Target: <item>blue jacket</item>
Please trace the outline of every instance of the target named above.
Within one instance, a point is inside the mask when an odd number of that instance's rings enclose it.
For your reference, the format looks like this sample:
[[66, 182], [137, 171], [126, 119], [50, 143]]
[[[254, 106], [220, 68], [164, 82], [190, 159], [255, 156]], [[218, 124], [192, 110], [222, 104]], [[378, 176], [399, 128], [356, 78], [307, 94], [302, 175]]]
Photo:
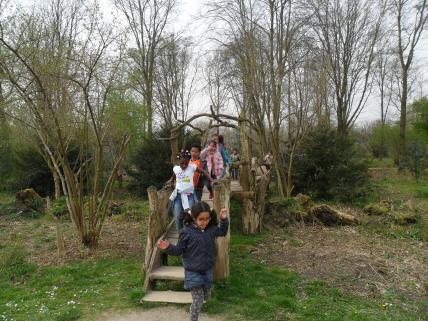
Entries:
[[219, 236], [225, 236], [228, 231], [228, 227], [229, 223], [228, 218], [220, 221], [220, 226], [211, 225], [203, 231], [194, 224], [191, 224], [187, 226], [181, 231], [177, 245], [170, 244], [166, 251], [170, 255], [183, 256], [183, 265], [186, 270], [197, 272], [209, 270], [214, 267], [216, 256], [216, 251], [215, 238]]

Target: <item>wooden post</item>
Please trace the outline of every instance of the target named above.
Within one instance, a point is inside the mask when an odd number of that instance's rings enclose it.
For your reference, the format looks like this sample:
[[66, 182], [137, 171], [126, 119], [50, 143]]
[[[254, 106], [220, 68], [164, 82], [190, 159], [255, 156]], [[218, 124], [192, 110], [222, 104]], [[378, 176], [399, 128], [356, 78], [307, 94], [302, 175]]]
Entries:
[[[214, 269], [214, 279], [217, 280], [223, 279], [228, 277], [230, 273], [229, 268], [229, 254], [230, 232], [230, 224], [229, 229], [227, 235], [224, 237], [219, 237], [216, 239], [217, 249], [217, 256], [216, 263]], [[213, 186], [214, 194], [213, 204], [218, 216], [222, 208], [226, 208], [229, 209], [230, 197], [230, 180], [222, 180]], [[229, 217], [230, 220], [230, 214]]]
[[177, 161], [176, 157], [179, 152], [179, 139], [180, 129], [176, 127], [171, 129], [170, 139], [171, 153], [171, 164], [175, 164], [178, 162]]
[[147, 189], [149, 202], [149, 215], [148, 230], [146, 246], [145, 253], [145, 261], [144, 268], [147, 268], [151, 259], [151, 256], [156, 245], [158, 238], [164, 233], [166, 228], [168, 224], [168, 216], [167, 207], [169, 196], [171, 192], [171, 188], [163, 189], [158, 192], [155, 187], [152, 186]]

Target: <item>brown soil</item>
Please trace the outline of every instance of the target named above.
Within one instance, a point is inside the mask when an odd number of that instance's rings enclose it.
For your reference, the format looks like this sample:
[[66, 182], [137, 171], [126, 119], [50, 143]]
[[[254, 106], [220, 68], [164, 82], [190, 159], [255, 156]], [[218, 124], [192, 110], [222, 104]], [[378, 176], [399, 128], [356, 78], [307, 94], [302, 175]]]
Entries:
[[374, 297], [392, 290], [398, 291], [410, 300], [424, 301], [428, 299], [428, 243], [402, 239], [398, 240], [361, 232], [357, 228], [349, 227], [339, 227], [329, 228], [322, 226], [309, 226], [303, 227], [293, 226], [285, 230], [275, 231], [271, 237], [258, 245], [252, 253], [270, 265], [279, 265], [300, 273], [308, 279], [320, 278], [347, 292], [366, 297]]
[[125, 257], [127, 256], [140, 257], [144, 257], [145, 229], [146, 223], [143, 221], [133, 221], [119, 220], [115, 217], [110, 217], [106, 218], [98, 247], [96, 250], [85, 248], [80, 244], [75, 234], [75, 228], [70, 221], [62, 222], [65, 244], [65, 253], [59, 258], [56, 243], [56, 230], [55, 223], [49, 219], [43, 220], [33, 221], [26, 219], [9, 219], [5, 217], [0, 217], [0, 242], [5, 244], [16, 243], [25, 247], [30, 256], [29, 257], [30, 261], [43, 265], [56, 265], [78, 260], [84, 260], [90, 258], [109, 256]]

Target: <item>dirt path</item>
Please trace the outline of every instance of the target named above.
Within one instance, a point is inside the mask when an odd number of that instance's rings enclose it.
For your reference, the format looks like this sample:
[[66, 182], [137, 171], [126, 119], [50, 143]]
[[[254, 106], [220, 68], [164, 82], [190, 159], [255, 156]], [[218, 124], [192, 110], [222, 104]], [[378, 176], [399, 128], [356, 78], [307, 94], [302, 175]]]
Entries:
[[[189, 313], [184, 309], [180, 309], [173, 307], [159, 307], [145, 310], [136, 310], [129, 312], [106, 312], [99, 316], [96, 321], [189, 321]], [[209, 316], [202, 314], [199, 319], [201, 321], [225, 321], [226, 319], [219, 317], [215, 316]]]

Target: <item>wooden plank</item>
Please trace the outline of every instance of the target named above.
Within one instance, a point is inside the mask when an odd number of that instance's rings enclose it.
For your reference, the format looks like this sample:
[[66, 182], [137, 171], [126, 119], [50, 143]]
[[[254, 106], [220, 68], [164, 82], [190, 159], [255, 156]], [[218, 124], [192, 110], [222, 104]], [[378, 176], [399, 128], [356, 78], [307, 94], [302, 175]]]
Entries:
[[[148, 266], [144, 266], [145, 278], [144, 282], [143, 287], [145, 291], [149, 290], [150, 284], [150, 275], [152, 271], [153, 270], [157, 268], [161, 264], [160, 260], [161, 256], [161, 251], [156, 245], [157, 241], [154, 245]], [[173, 219], [169, 224], [166, 230], [166, 232], [158, 239], [164, 239], [166, 236], [168, 230], [174, 225], [175, 221]]]
[[191, 304], [192, 302], [192, 298], [190, 292], [180, 291], [174, 291], [168, 290], [170, 291], [151, 291], [147, 293], [146, 294], [143, 298], [142, 301], [149, 302], [165, 302], [170, 303], [187, 304]]
[[178, 237], [168, 237], [168, 240], [171, 244], [176, 245], [178, 242]]
[[150, 275], [150, 279], [153, 280], [157, 279], [158, 280], [171, 280], [184, 281], [184, 268], [181, 266], [160, 266], [152, 271]]

